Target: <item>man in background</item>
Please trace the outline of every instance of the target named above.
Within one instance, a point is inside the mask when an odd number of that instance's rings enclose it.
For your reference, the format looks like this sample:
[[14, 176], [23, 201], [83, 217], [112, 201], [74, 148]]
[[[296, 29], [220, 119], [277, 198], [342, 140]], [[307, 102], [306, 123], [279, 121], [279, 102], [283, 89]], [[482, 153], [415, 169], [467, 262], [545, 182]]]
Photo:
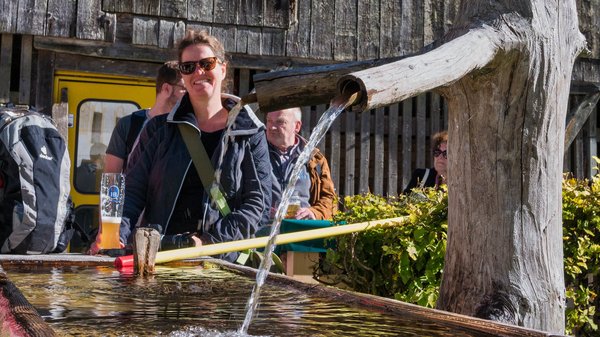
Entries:
[[185, 93], [185, 89], [183, 85], [183, 81], [177, 69], [177, 63], [170, 61], [162, 65], [158, 70], [156, 80], [156, 98], [155, 103], [151, 108], [139, 110], [120, 119], [112, 133], [111, 138], [106, 153], [104, 167], [104, 172], [109, 173], [120, 173], [124, 171], [127, 166], [127, 161], [140, 132], [147, 121], [156, 116], [170, 112], [178, 101]]
[[[270, 112], [266, 114], [267, 137], [271, 162], [273, 169], [273, 187], [271, 216], [273, 217], [275, 211], [279, 205], [282, 194], [289, 181], [294, 166], [300, 154], [308, 142], [298, 134], [302, 126], [301, 117], [301, 111], [298, 107]], [[301, 207], [293, 215], [294, 219], [330, 220], [336, 208], [334, 204], [335, 192], [327, 160], [321, 152], [315, 148], [312, 152], [309, 161], [304, 167], [296, 184], [294, 194], [299, 199]]]

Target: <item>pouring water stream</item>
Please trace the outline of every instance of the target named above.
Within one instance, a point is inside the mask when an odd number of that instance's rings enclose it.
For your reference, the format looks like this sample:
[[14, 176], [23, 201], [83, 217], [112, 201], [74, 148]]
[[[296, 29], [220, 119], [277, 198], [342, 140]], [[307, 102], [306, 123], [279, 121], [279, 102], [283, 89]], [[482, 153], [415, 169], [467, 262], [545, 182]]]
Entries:
[[265, 281], [272, 264], [272, 253], [274, 252], [276, 239], [279, 232], [281, 222], [285, 215], [297, 181], [301, 170], [308, 160], [314, 149], [328, 130], [331, 125], [343, 110], [354, 102], [356, 94], [349, 97], [339, 97], [335, 98], [331, 101], [329, 109], [322, 115], [312, 133], [306, 145], [295, 164], [289, 181], [282, 195], [280, 204], [276, 212], [269, 237], [267, 246], [265, 247], [264, 258], [261, 262], [256, 277], [256, 281], [251, 295], [248, 300], [246, 307], [246, 315], [242, 326], [239, 331], [242, 334], [246, 334], [250, 324], [256, 313], [261, 289]]

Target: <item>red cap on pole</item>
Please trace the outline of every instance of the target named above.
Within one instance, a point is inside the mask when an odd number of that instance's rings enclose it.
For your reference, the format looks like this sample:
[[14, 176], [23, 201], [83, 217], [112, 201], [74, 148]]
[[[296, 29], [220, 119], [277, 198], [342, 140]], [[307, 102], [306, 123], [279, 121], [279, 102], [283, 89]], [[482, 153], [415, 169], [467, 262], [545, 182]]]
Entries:
[[124, 256], [116, 257], [114, 261], [114, 265], [116, 269], [130, 268], [133, 267], [134, 263], [134, 259], [133, 255], [128, 255]]

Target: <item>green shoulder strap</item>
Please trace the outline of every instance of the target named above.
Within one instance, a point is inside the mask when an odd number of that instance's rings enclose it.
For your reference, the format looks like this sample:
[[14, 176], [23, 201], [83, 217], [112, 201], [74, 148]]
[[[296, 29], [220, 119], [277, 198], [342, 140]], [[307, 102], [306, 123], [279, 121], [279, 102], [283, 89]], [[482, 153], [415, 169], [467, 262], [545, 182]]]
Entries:
[[218, 184], [214, 184], [214, 169], [206, 151], [196, 130], [191, 126], [184, 123], [179, 123], [178, 126], [183, 139], [189, 152], [197, 172], [205, 189], [209, 189], [209, 195], [223, 216], [228, 215], [231, 211], [223, 194], [219, 188]]

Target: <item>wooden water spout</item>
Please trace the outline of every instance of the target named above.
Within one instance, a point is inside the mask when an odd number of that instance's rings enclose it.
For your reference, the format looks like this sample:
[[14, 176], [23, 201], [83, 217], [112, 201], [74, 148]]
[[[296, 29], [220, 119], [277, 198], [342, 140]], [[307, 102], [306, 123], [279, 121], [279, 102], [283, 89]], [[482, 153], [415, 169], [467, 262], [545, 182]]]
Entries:
[[[303, 68], [257, 74], [253, 76], [255, 92], [243, 98], [244, 103], [258, 103], [262, 112], [266, 112], [294, 107], [324, 104], [329, 103], [332, 98], [338, 95], [338, 80], [344, 75], [364, 69], [375, 67], [397, 61], [405, 57], [390, 58], [347, 63]], [[344, 97], [351, 97], [347, 93]]]

